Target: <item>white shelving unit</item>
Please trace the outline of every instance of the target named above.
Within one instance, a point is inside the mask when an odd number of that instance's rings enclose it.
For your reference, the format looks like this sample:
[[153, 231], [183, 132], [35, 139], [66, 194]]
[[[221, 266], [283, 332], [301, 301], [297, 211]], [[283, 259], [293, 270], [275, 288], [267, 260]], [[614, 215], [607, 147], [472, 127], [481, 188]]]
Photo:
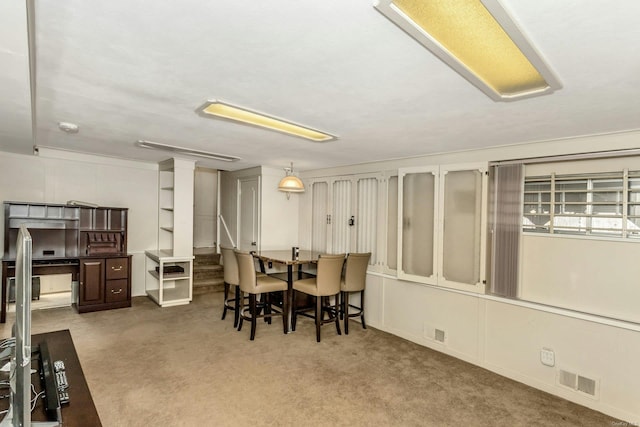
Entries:
[[[189, 303], [192, 299], [193, 251], [193, 199], [195, 162], [190, 160], [172, 158], [159, 163], [158, 176], [158, 242], [157, 249], [146, 251], [146, 267], [145, 284], [147, 295], [162, 307]], [[181, 266], [185, 272], [160, 274], [166, 266]]]
[[[155, 250], [153, 251], [145, 251], [146, 259], [146, 289], [147, 295], [161, 307], [165, 307], [184, 304], [188, 304], [192, 299], [192, 276], [193, 256], [182, 257], [180, 256], [174, 256], [172, 252], [163, 250]], [[166, 267], [172, 267], [177, 266], [182, 268], [183, 272], [169, 272], [162, 274]]]

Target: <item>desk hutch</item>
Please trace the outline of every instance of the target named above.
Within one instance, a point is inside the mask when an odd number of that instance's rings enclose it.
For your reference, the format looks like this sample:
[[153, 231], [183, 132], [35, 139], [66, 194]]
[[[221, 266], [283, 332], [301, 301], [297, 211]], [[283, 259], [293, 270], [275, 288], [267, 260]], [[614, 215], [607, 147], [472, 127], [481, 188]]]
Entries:
[[131, 256], [127, 254], [127, 223], [128, 209], [122, 208], [18, 202], [4, 202], [4, 254], [2, 262], [2, 308], [0, 322], [4, 323], [6, 319], [7, 283], [9, 277], [14, 277], [17, 234], [19, 226], [26, 223], [32, 236], [33, 258], [33, 275], [71, 273], [73, 281], [78, 283], [77, 292], [74, 293], [73, 303], [79, 313], [108, 309], [127, 307], [131, 306]]

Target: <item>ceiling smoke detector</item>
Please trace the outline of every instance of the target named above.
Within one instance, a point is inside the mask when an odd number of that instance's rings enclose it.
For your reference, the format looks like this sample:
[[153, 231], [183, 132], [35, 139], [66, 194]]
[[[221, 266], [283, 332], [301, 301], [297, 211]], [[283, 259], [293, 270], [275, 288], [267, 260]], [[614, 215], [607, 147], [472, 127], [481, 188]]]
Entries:
[[75, 123], [63, 122], [58, 122], [58, 125], [59, 129], [67, 133], [73, 134], [78, 133], [79, 129], [78, 125], [74, 124]]

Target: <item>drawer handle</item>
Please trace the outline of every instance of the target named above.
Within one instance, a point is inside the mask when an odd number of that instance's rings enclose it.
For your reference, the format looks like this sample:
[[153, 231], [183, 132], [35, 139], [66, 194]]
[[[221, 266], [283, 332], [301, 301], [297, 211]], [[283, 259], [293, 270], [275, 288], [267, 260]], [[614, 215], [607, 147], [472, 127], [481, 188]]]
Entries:
[[112, 289], [111, 292], [113, 294], [118, 294], [122, 293], [122, 288], [121, 288], [117, 291], [116, 291]]
[[123, 268], [123, 266], [121, 265], [117, 267], [112, 266], [112, 270], [115, 271], [121, 271]]

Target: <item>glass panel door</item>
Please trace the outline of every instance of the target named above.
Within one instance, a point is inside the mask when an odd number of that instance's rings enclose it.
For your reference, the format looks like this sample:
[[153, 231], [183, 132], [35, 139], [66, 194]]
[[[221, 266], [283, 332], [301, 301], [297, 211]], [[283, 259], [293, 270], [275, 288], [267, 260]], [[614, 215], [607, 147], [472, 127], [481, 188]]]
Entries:
[[434, 243], [436, 238], [435, 224], [436, 226], [437, 186], [438, 178], [436, 174], [437, 169], [419, 168], [421, 169], [408, 169], [399, 171], [399, 177], [401, 181], [401, 195], [399, 219], [401, 223], [400, 245], [401, 249], [399, 262], [401, 267], [398, 277], [421, 282], [436, 284], [435, 268], [436, 264], [435, 259]]
[[459, 170], [443, 172], [442, 178], [443, 190], [442, 235], [442, 280], [449, 282], [455, 282], [463, 284], [475, 285], [480, 282], [480, 252], [482, 209], [482, 172], [478, 170]]

